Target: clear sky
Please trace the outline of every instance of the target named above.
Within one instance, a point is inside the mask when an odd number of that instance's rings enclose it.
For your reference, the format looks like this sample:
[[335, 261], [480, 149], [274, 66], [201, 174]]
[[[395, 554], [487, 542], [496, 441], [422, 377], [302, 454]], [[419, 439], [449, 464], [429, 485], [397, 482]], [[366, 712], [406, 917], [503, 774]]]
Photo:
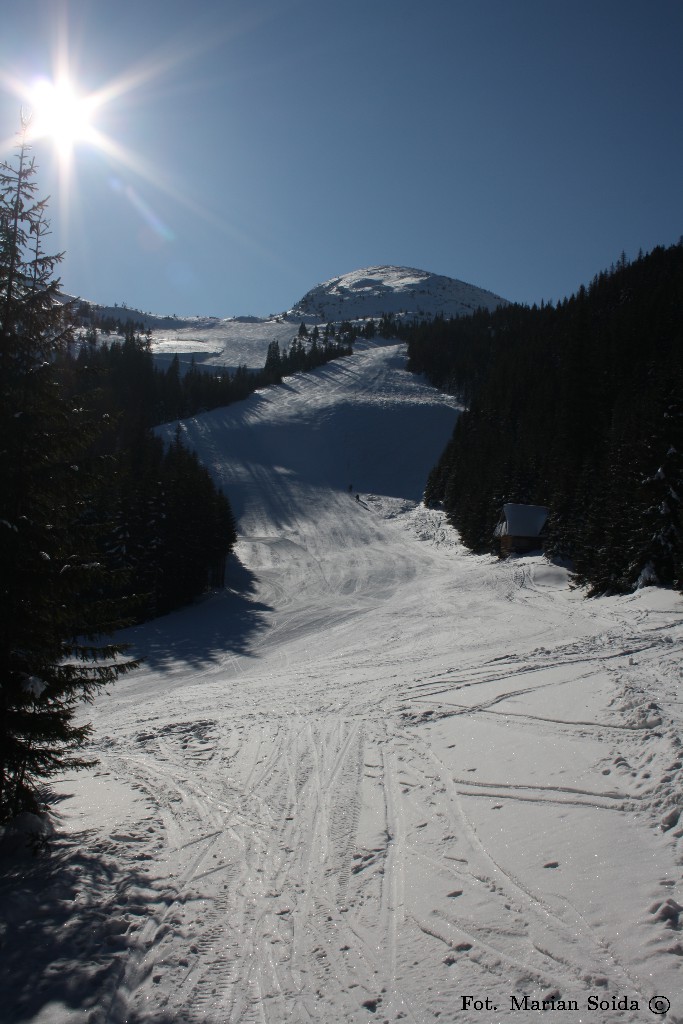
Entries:
[[99, 101], [89, 118], [96, 135], [76, 142], [70, 155], [48, 135], [34, 140], [41, 192], [51, 195], [52, 249], [67, 251], [60, 273], [66, 290], [92, 300], [181, 315], [265, 315], [288, 308], [316, 283], [361, 267], [380, 264], [408, 265], [458, 278], [517, 301], [532, 303], [567, 296], [620, 256], [678, 241], [683, 231], [683, 2], [677, 0], [349, 0], [21, 0], [5, 10], [0, 38], [0, 139], [6, 160], [21, 108], [36, 79], [68, 74], [74, 89]]

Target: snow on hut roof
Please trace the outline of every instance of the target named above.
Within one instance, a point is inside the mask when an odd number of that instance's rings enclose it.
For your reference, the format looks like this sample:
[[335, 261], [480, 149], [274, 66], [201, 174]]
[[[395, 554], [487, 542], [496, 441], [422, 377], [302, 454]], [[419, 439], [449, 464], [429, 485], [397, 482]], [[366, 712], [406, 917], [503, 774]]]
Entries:
[[547, 507], [543, 506], [509, 503], [503, 505], [503, 518], [496, 528], [495, 535], [500, 536], [535, 537], [539, 536], [547, 519], [549, 511]]

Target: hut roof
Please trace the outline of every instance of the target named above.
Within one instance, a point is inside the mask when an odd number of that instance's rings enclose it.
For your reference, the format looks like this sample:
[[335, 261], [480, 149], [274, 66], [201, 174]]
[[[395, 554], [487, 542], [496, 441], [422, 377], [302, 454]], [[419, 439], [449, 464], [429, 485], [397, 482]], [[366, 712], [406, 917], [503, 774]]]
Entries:
[[543, 506], [509, 503], [503, 505], [503, 516], [495, 531], [496, 536], [536, 537], [540, 535], [548, 516], [549, 509]]

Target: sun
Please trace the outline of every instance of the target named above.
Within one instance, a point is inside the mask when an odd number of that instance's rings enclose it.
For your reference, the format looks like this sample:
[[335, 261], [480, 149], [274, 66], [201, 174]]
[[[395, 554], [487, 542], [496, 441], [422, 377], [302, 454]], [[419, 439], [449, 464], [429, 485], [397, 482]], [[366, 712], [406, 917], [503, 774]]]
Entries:
[[67, 77], [53, 81], [41, 78], [34, 86], [29, 97], [30, 135], [35, 139], [47, 139], [51, 141], [60, 157], [69, 158], [76, 144], [93, 143], [96, 134], [92, 121], [96, 105], [94, 98], [80, 95], [75, 85]]
[[[0, 92], [13, 93], [20, 103], [20, 131], [0, 141], [0, 157], [25, 142], [35, 149], [39, 162], [49, 155], [48, 173], [54, 173], [61, 223], [68, 224], [73, 207], [80, 164], [91, 169], [104, 166], [110, 186], [115, 189], [121, 168], [140, 178], [215, 227], [215, 211], [204, 207], [164, 168], [157, 166], [136, 149], [129, 148], [103, 130], [101, 122], [119, 121], [122, 103], [138, 122], [151, 114], [145, 110], [146, 86], [177, 75], [179, 67], [216, 46], [222, 35], [184, 37], [179, 48], [163, 46], [156, 55], [147, 55], [143, 61], [124, 70], [115, 77], [100, 83], [94, 91], [86, 92], [76, 76], [77, 63], [70, 51], [66, 26], [60, 22], [56, 36], [51, 73], [45, 65], [38, 78], [29, 78], [14, 71], [0, 68]], [[135, 191], [131, 183], [119, 189], [157, 233], [169, 238], [173, 235]], [[81, 161], [76, 150], [88, 150], [90, 159]], [[233, 232], [232, 226], [224, 225], [224, 229]]]

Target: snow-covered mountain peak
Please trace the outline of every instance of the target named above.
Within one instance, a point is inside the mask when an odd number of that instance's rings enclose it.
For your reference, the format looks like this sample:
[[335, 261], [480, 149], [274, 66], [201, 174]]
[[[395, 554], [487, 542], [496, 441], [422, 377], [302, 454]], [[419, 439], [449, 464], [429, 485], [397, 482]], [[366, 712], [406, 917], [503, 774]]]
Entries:
[[481, 307], [490, 309], [507, 304], [506, 300], [489, 291], [452, 278], [409, 267], [393, 266], [376, 266], [357, 270], [329, 280], [310, 290], [288, 313], [293, 317], [311, 317], [327, 322], [379, 317], [386, 313], [405, 319], [426, 318], [438, 315], [449, 317], [471, 313]]

